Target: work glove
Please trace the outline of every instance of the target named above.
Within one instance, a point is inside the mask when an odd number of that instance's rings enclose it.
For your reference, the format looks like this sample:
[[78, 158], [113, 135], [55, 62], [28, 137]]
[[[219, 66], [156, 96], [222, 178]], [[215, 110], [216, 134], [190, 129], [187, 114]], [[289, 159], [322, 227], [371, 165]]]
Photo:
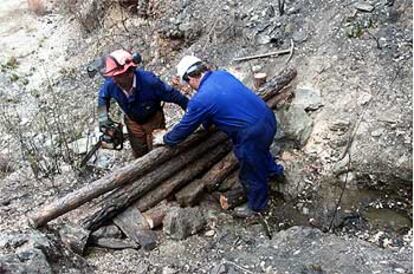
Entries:
[[152, 141], [153, 147], [161, 146], [164, 145], [164, 141], [163, 138], [167, 131], [166, 129], [157, 129], [152, 132]]
[[99, 130], [103, 133], [105, 133], [108, 128], [113, 124], [113, 122], [109, 117], [106, 107], [98, 107], [98, 118]]

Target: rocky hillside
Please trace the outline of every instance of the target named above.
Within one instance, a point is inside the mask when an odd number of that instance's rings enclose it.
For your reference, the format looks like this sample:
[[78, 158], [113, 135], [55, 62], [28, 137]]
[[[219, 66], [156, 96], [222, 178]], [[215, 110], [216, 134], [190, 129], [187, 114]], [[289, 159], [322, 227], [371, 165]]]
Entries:
[[[373, 0], [369, 1], [248, 1], [218, 0], [60, 1], [28, 1], [41, 3], [42, 8], [35, 13], [29, 11], [26, 1], [6, 0], [0, 9], [0, 60], [1, 70], [0, 151], [0, 272], [21, 273], [42, 269], [37, 273], [78, 273], [86, 265], [98, 273], [412, 273], [412, 147], [413, 133], [412, 78], [413, 10], [412, 1]], [[85, 68], [94, 58], [120, 47], [136, 50], [142, 54], [145, 68], [155, 72], [167, 82], [175, 72], [174, 67], [183, 55], [194, 53], [212, 66], [229, 70], [251, 87], [254, 72], [263, 72], [270, 76], [277, 74], [287, 66], [294, 66], [299, 73], [293, 87], [295, 96], [289, 106], [277, 111], [279, 131], [272, 149], [286, 167], [287, 184], [272, 186], [274, 194], [268, 220], [273, 237], [270, 241], [260, 226], [235, 220], [227, 213], [209, 209], [209, 234], [201, 233], [181, 241], [166, 239], [152, 253], [131, 249], [114, 251], [92, 248], [84, 259], [42, 247], [60, 245], [55, 234], [35, 245], [40, 236], [29, 239], [25, 235], [35, 233], [28, 227], [25, 216], [56, 197], [61, 196], [122, 165], [131, 158], [128, 148], [121, 152], [103, 152], [99, 154], [95, 168], [80, 175], [77, 168], [80, 158], [79, 151], [86, 150], [83, 137], [95, 135], [96, 119], [95, 114], [96, 92], [103, 79], [87, 77]], [[236, 62], [235, 58], [289, 49], [293, 46], [292, 54]], [[174, 107], [166, 105], [169, 126], [179, 119], [182, 113]], [[70, 219], [64, 216], [53, 224], [57, 226]], [[68, 268], [59, 268], [59, 261]]]

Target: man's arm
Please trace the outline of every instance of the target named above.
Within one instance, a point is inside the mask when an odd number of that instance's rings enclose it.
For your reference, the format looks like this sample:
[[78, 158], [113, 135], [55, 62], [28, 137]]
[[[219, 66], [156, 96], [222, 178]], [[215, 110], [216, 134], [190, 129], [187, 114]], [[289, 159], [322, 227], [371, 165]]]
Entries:
[[153, 75], [155, 82], [156, 87], [155, 89], [157, 94], [161, 99], [162, 101], [174, 103], [178, 105], [185, 111], [187, 108], [188, 103], [189, 99], [176, 89], [172, 87], [166, 83], [162, 81], [157, 77]]
[[109, 86], [107, 81], [105, 81], [105, 82], [101, 87], [99, 91], [98, 98], [98, 102], [97, 111], [99, 127], [102, 132], [104, 128], [110, 121], [110, 119], [108, 113], [109, 112], [111, 96], [110, 95]]
[[171, 131], [164, 135], [164, 143], [170, 146], [175, 146], [183, 141], [200, 126], [200, 124], [209, 119], [209, 114], [210, 112], [208, 108], [199, 102], [192, 100], [189, 104], [186, 112], [181, 120]]

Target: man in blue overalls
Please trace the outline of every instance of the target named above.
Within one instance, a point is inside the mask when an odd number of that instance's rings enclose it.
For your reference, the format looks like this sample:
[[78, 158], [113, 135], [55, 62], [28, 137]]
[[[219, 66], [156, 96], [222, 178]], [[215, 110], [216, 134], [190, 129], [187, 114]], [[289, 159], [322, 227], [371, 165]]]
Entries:
[[197, 91], [188, 104], [186, 112], [182, 119], [171, 131], [164, 135], [163, 141], [166, 145], [174, 146], [181, 142], [202, 124], [206, 128], [213, 124], [231, 138], [234, 146], [234, 152], [240, 164], [239, 179], [245, 190], [248, 200], [247, 205], [235, 209], [235, 214], [240, 217], [248, 217], [261, 212], [267, 207], [268, 199], [268, 180], [270, 176], [283, 174], [283, 167], [275, 163], [269, 150], [277, 130], [276, 120], [273, 112], [260, 97], [244, 85], [232, 75], [225, 71], [209, 71], [199, 58], [192, 56], [185, 56], [176, 67], [181, 80], [186, 82]]
[[152, 148], [152, 132], [157, 129], [165, 128], [165, 123], [162, 102], [171, 102], [180, 106], [184, 111], [187, 107], [188, 99], [177, 90], [163, 82], [151, 72], [137, 69], [130, 52], [121, 49], [113, 52], [104, 58], [105, 67], [102, 69], [102, 73], [106, 80], [100, 89], [98, 101], [98, 114], [99, 126], [101, 130], [106, 128], [107, 124], [111, 123], [108, 113], [110, 105], [111, 99], [115, 99], [125, 115], [124, 120], [128, 130], [130, 143], [133, 150], [133, 154], [137, 158], [147, 153]]

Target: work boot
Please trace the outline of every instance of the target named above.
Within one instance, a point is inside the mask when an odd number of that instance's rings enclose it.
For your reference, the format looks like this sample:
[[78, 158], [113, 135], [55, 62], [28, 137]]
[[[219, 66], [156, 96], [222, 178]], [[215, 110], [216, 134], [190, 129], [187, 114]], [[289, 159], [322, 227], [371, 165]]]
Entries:
[[233, 211], [233, 215], [240, 218], [247, 218], [255, 216], [259, 214], [259, 212], [257, 212], [249, 208], [247, 203], [240, 206], [236, 207], [235, 207]]
[[278, 183], [279, 184], [286, 184], [287, 182], [286, 178], [284, 174], [271, 174], [269, 177], [269, 181]]

